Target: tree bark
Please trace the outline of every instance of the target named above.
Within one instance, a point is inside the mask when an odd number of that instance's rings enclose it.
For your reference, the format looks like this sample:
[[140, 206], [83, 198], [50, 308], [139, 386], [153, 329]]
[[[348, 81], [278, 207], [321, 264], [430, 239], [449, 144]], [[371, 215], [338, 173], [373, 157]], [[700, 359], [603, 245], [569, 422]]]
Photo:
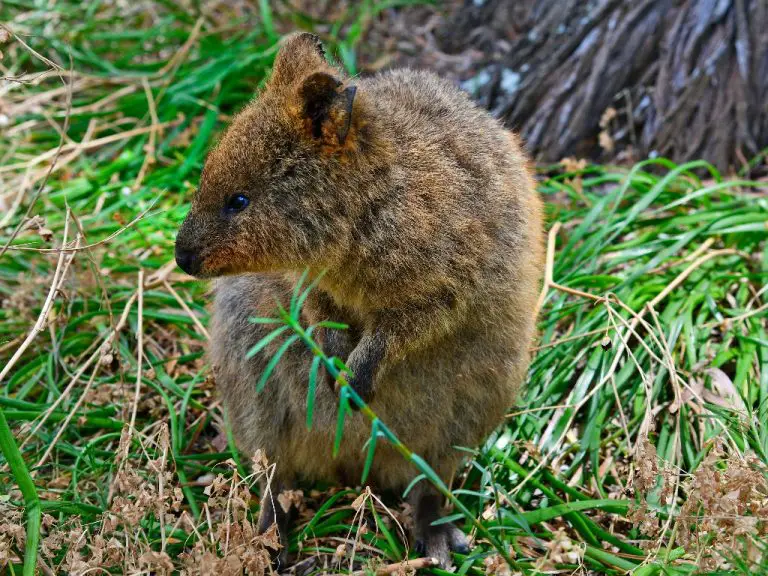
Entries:
[[659, 155], [679, 162], [703, 157], [722, 169], [738, 169], [768, 146], [768, 0], [520, 0], [467, 0], [440, 23], [436, 36], [440, 49], [448, 54], [480, 49], [486, 57], [476, 96], [509, 126], [522, 134], [531, 152], [541, 161], [555, 161], [567, 156], [587, 157], [603, 161], [625, 156], [636, 158]]

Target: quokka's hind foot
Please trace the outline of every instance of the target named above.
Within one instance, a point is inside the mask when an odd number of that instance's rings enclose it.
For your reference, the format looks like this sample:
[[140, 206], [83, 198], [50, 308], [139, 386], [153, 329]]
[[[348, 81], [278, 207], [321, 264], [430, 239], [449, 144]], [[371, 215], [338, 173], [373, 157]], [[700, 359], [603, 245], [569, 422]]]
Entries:
[[440, 510], [441, 496], [431, 487], [426, 486], [410, 498], [414, 509], [414, 526], [413, 530], [414, 550], [421, 556], [429, 557], [437, 559], [443, 569], [449, 568], [452, 564], [451, 552], [466, 554], [470, 551], [469, 543], [465, 534], [456, 526], [452, 523], [445, 523], [436, 525], [432, 523], [441, 517]]
[[433, 558], [437, 559], [443, 569], [450, 567], [452, 563], [451, 552], [463, 554], [469, 554], [470, 548], [467, 537], [458, 527], [451, 523], [444, 524], [430, 527], [416, 537], [414, 547], [415, 551], [421, 556]]

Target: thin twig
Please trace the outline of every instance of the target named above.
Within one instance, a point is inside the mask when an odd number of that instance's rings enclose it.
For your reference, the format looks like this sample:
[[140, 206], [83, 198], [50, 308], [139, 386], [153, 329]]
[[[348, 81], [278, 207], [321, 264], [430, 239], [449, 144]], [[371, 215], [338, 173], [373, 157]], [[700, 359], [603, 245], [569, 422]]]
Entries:
[[534, 347], [529, 349], [530, 352], [536, 352], [545, 349], [563, 344], [567, 342], [584, 338], [596, 335], [610, 331], [613, 327], [604, 327], [581, 333], [575, 334], [555, 340], [551, 342]]
[[73, 212], [73, 219], [84, 241], [86, 241], [86, 254], [91, 264], [91, 269], [93, 277], [101, 292], [103, 301], [106, 307], [108, 314], [110, 327], [114, 328], [114, 319], [112, 305], [101, 273], [100, 273], [96, 259], [91, 249], [87, 247], [87, 236], [84, 228], [79, 218]]
[[[0, 173], [10, 172], [21, 169], [27, 169], [53, 157], [57, 156], [57, 152], [68, 152], [74, 150], [82, 151], [99, 147], [153, 131], [178, 125], [182, 120], [180, 117], [154, 126], [146, 126], [107, 136], [86, 142], [82, 142], [67, 145], [63, 145], [57, 150], [50, 150], [27, 161], [3, 166], [0, 166]], [[49, 170], [53, 171], [54, 163]]]
[[163, 285], [179, 304], [195, 325], [202, 336], [203, 336], [208, 340], [210, 340], [210, 334], [187, 304], [165, 278], [162, 280]]
[[[93, 248], [107, 243], [124, 232], [132, 227], [146, 216], [146, 215], [154, 206], [159, 198], [155, 198], [148, 207], [127, 224], [103, 239], [93, 243], [78, 247], [68, 248], [67, 251], [89, 251]], [[56, 253], [62, 250], [53, 248], [49, 249], [45, 248], [37, 248], [26, 246], [21, 246], [17, 245], [8, 247], [10, 250], [21, 251], [31, 251], [41, 253]]]
[[0, 372], [0, 383], [8, 375], [13, 367], [38, 335], [45, 327], [47, 319], [56, 296], [58, 293], [67, 271], [75, 254], [65, 249], [69, 232], [70, 214], [68, 210], [66, 217], [62, 242], [62, 249], [59, 254], [57, 265], [54, 272], [54, 276], [47, 296], [37, 320], [25, 339], [4, 367]]
[[527, 409], [509, 413], [505, 415], [505, 418], [514, 418], [523, 415], [546, 411], [562, 409], [571, 408], [575, 406], [574, 404], [561, 404], [557, 405], [544, 406], [535, 408]]
[[650, 301], [650, 306], [654, 307], [663, 300], [689, 276], [694, 271], [706, 262], [716, 257], [726, 255], [741, 255], [740, 251], [733, 249], [718, 249], [698, 258], [681, 273], [655, 297]]
[[138, 292], [134, 292], [125, 305], [122, 315], [114, 329], [109, 332], [100, 345], [85, 362], [81, 364], [78, 370], [72, 377], [66, 387], [58, 397], [46, 411], [33, 429], [22, 443], [22, 447], [32, 438], [47, 420], [60, 403], [66, 398], [85, 372], [93, 362], [100, 358], [104, 350], [109, 347], [126, 324], [131, 307], [138, 297]]
[[46, 461], [55, 448], [59, 440], [66, 430], [69, 424], [85, 400], [91, 388], [100, 369], [100, 364], [97, 363], [81, 395], [75, 404], [70, 410], [65, 419], [53, 439], [49, 444], [44, 454], [37, 463], [35, 467], [38, 470]]
[[168, 457], [169, 439], [169, 433], [167, 423], [163, 421], [159, 436], [159, 441], [162, 447], [162, 453], [160, 465], [157, 471], [158, 483], [158, 498], [161, 508], [158, 514], [159, 516], [161, 536], [161, 552], [165, 552], [167, 544], [165, 521], [165, 514], [162, 508], [165, 499], [164, 490], [164, 474]]
[[702, 327], [707, 328], [711, 328], [717, 326], [723, 325], [729, 323], [736, 323], [744, 320], [759, 314], [763, 312], [768, 310], [768, 302], [758, 308], [734, 317], [726, 318], [720, 321], [715, 321], [707, 323], [702, 325]]
[[[417, 570], [438, 566], [439, 562], [436, 558], [424, 557], [387, 565], [377, 568], [375, 572], [376, 576], [387, 576], [393, 574], [406, 573]], [[353, 576], [364, 576], [371, 571], [360, 570], [352, 573]]]
[[554, 282], [550, 282], [550, 287], [559, 291], [572, 295], [577, 296], [597, 302], [605, 302], [605, 297], [597, 296], [577, 289], [571, 288]]
[[[71, 113], [72, 93], [72, 84], [70, 79], [67, 89], [66, 111], [64, 125], [60, 139], [59, 144], [55, 150], [49, 151], [48, 156], [52, 161], [44, 177], [30, 201], [25, 214], [21, 219], [0, 251], [0, 259], [5, 254], [29, 218], [49, 179], [65, 146], [65, 136], [69, 129]], [[41, 60], [58, 70], [59, 66], [39, 54], [30, 47], [20, 38], [1, 23], [0, 26], [14, 36], [24, 47]], [[4, 167], [0, 165], [0, 172], [4, 171]], [[72, 60], [70, 55], [70, 68], [72, 68]], [[64, 83], [64, 79], [60, 76], [62, 83]]]
[[143, 302], [144, 272], [141, 268], [138, 274], [138, 310], [137, 333], [137, 374], [129, 428], [129, 435], [133, 433], [135, 428], [135, 424], [142, 377], [143, 355]]
[[155, 154], [155, 144], [158, 130], [157, 128], [160, 123], [158, 117], [154, 98], [148, 81], [144, 78], [142, 83], [147, 100], [149, 112], [151, 117], [151, 121], [149, 141], [145, 149], [145, 156], [140, 169], [133, 186], [133, 190], [138, 190], [150, 165], [156, 161]]
[[555, 256], [556, 238], [561, 226], [561, 222], [556, 222], [549, 231], [547, 244], [546, 255], [545, 274], [543, 284], [535, 309], [535, 313], [534, 317], [537, 317], [546, 299], [547, 294], [553, 280], [554, 256]]

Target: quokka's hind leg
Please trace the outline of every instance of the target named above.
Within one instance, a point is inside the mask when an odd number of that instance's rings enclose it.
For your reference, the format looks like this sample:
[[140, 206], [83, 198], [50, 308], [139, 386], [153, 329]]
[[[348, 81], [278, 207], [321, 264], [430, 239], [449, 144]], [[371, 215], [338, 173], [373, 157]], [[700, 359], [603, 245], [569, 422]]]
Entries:
[[446, 568], [452, 565], [451, 551], [467, 555], [470, 549], [467, 537], [459, 528], [452, 523], [445, 523], [437, 525], [431, 524], [441, 517], [441, 509], [442, 497], [436, 489], [425, 482], [421, 482], [411, 493], [409, 500], [413, 509], [414, 517], [413, 538], [415, 551], [420, 555], [435, 558], [440, 562], [441, 567]]
[[273, 475], [270, 482], [267, 478], [261, 481], [261, 504], [258, 522], [258, 533], [263, 534], [274, 524], [277, 530], [280, 548], [271, 552], [273, 566], [277, 572], [285, 570], [288, 566], [288, 535], [298, 510], [292, 505], [288, 511], [284, 510], [278, 499], [279, 494], [284, 490], [291, 488], [292, 484]]

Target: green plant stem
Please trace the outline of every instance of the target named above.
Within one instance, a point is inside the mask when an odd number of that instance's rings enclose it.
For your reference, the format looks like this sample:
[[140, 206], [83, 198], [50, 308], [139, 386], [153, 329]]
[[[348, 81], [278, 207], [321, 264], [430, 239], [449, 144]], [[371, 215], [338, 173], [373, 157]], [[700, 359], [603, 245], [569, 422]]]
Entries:
[[41, 509], [39, 497], [36, 488], [17, 446], [11, 430], [2, 409], [0, 409], [0, 447], [24, 499], [25, 513], [27, 522], [26, 529], [25, 552], [23, 570], [23, 576], [34, 576], [36, 567], [41, 525]]

